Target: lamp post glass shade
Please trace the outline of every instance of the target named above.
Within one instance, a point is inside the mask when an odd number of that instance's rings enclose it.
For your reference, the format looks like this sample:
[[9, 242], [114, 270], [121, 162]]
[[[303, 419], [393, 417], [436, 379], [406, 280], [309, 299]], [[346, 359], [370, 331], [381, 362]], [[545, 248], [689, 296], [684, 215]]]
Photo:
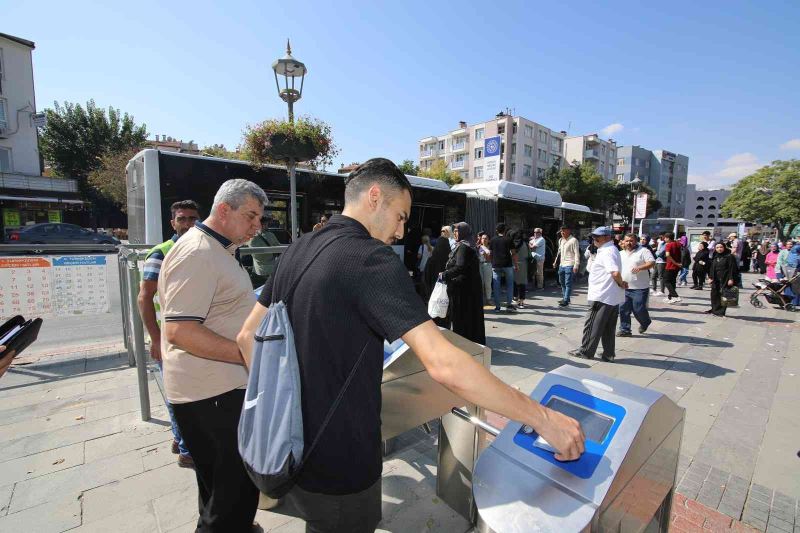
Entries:
[[[294, 58], [291, 54], [290, 42], [287, 39], [287, 51], [284, 57], [273, 62], [272, 67], [275, 77], [276, 85], [280, 98], [288, 103], [293, 103], [299, 100], [302, 95], [304, 81], [304, 77], [307, 72], [306, 66], [300, 61]], [[296, 78], [300, 78], [299, 89], [296, 88]], [[279, 80], [279, 76], [283, 78], [283, 89]]]
[[630, 182], [632, 192], [638, 192], [639, 189], [642, 183], [641, 179], [637, 177]]

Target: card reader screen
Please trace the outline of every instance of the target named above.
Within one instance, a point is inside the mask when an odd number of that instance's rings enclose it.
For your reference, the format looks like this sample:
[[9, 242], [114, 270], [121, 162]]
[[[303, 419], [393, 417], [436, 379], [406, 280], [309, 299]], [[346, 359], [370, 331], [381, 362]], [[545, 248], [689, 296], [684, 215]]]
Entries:
[[605, 439], [615, 420], [603, 415], [557, 397], [551, 397], [546, 406], [565, 415], [573, 418], [579, 422], [587, 439], [597, 443], [602, 443]]

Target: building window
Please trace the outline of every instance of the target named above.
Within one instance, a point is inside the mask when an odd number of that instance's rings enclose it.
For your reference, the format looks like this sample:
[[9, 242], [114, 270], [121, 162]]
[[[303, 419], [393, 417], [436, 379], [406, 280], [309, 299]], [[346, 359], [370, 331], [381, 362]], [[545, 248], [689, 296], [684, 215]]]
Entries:
[[600, 163], [600, 172], [602, 175], [605, 171], [605, 164], [602, 160]]
[[503, 123], [498, 123], [498, 134], [501, 135], [505, 133], [505, 124]]
[[484, 138], [484, 132], [485, 132], [484, 128], [480, 128], [475, 130], [474, 135], [476, 141]]
[[476, 166], [478, 167], [474, 167], [474, 178], [477, 179], [483, 178], [483, 167], [481, 166]]
[[715, 201], [718, 199], [714, 196], [710, 196], [709, 199], [709, 201]]
[[524, 136], [529, 138], [533, 138], [533, 127], [529, 125], [524, 125]]
[[715, 205], [711, 205], [707, 208], [710, 210], [716, 210], [716, 206]]
[[545, 177], [546, 169], [545, 169], [541, 167], [537, 167], [537, 179], [539, 180], [543, 180]]
[[714, 219], [717, 217], [713, 214], [709, 214], [708, 217], [710, 219]]
[[516, 155], [516, 143], [512, 143], [511, 148], [511, 154], [512, 156]]
[[623, 182], [624, 180], [624, 174], [622, 173], [620, 173], [616, 175], [616, 177], [618, 182]]
[[714, 223], [708, 223], [707, 226], [712, 227], [716, 226], [715, 225]]
[[512, 135], [518, 134], [517, 133], [518, 129], [518, 125], [515, 121], [512, 125]]
[[0, 95], [4, 94], [3, 93], [4, 69], [3, 58], [3, 50], [4, 49], [0, 48]]
[[483, 156], [483, 148], [475, 148], [474, 153], [474, 159], [481, 159]]
[[527, 164], [523, 166], [523, 175], [524, 177], [528, 177], [532, 176], [532, 166]]
[[547, 144], [548, 140], [548, 136], [546, 131], [543, 130], [539, 130], [539, 141], [544, 143]]
[[524, 147], [524, 155], [527, 157], [532, 157], [532, 153], [533, 147], [529, 145], [525, 144]]
[[649, 159], [645, 161], [645, 168], [650, 168], [650, 161]]
[[516, 173], [516, 165], [515, 163], [511, 163], [511, 171], [510, 175], [513, 177]]
[[601, 145], [601, 154], [604, 155], [605, 155], [606, 151], [606, 149], [605, 145]]
[[700, 205], [697, 205], [696, 208], [697, 211], [701, 211], [704, 210], [704, 206]]
[[608, 175], [610, 176], [614, 175], [614, 171], [615, 169], [614, 165], [609, 164], [608, 169]]
[[625, 159], [623, 158], [618, 158], [617, 161], [617, 165], [620, 166], [624, 165], [625, 163]]
[[444, 150], [445, 148], [445, 141], [443, 140], [441, 141], [439, 141], [439, 150]]
[[538, 149], [538, 160], [546, 163], [547, 161], [547, 154], [546, 150]]
[[699, 196], [695, 199], [698, 201], [704, 201], [704, 197], [703, 196]]
[[4, 98], [0, 98], [0, 129], [8, 129], [8, 123], [7, 116], [8, 118], [6, 101]]
[[12, 166], [11, 153], [11, 148], [0, 147], [0, 172], [13, 172]]

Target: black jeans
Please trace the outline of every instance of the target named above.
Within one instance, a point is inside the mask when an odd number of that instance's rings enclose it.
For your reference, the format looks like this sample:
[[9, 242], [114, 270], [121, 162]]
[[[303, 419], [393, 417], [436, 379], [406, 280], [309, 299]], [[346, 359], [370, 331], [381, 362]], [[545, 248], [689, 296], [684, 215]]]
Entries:
[[382, 480], [378, 479], [373, 485], [358, 493], [341, 495], [331, 495], [308, 492], [297, 485], [286, 495], [287, 502], [295, 508], [306, 522], [306, 533], [369, 533], [374, 532], [382, 517]]
[[679, 296], [676, 290], [677, 275], [678, 276], [680, 270], [665, 270], [664, 275], [664, 284], [668, 291], [668, 296], [670, 299], [675, 298]]
[[656, 263], [651, 271], [652, 288], [654, 291], [659, 290], [659, 286], [658, 282], [660, 279], [660, 292], [664, 293], [665, 283], [664, 275], [665, 271], [665, 263]]
[[706, 277], [706, 273], [704, 269], [696, 269], [692, 271], [693, 286], [696, 287], [702, 288]]
[[726, 307], [722, 303], [722, 284], [716, 280], [712, 280], [711, 285], [710, 297], [711, 301], [711, 305], [712, 313], [718, 316], [725, 316], [726, 311]]
[[238, 450], [238, 424], [245, 394], [245, 389], [236, 389], [201, 401], [173, 405], [176, 421], [186, 444], [194, 460], [199, 496], [199, 514], [196, 533], [226, 533], [251, 532], [260, 493], [248, 476]]

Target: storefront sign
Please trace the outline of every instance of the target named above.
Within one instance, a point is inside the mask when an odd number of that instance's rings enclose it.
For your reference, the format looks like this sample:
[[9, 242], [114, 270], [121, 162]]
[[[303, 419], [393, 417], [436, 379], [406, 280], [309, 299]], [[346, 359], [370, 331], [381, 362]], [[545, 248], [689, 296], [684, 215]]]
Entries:
[[61, 223], [62, 221], [62, 212], [58, 210], [48, 210], [47, 215], [48, 213], [48, 222], [53, 223]]
[[3, 223], [4, 227], [17, 227], [21, 226], [21, 220], [19, 211], [15, 209], [3, 209]]

